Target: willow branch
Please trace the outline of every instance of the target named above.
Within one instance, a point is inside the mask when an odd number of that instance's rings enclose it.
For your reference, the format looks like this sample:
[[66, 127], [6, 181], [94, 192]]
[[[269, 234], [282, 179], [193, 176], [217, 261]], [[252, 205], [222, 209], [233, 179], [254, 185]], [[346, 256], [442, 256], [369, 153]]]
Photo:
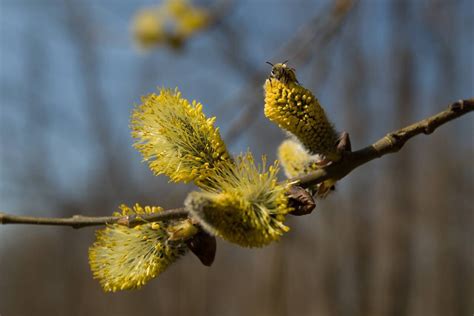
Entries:
[[[474, 110], [474, 99], [467, 99], [458, 101], [450, 105], [446, 110], [408, 126], [388, 134], [371, 145], [356, 151], [344, 153], [343, 158], [338, 162], [304, 176], [289, 180], [304, 188], [316, 185], [328, 179], [333, 179], [340, 180], [346, 176], [355, 169], [375, 159], [391, 153], [396, 153], [412, 138], [421, 134], [431, 134], [440, 126]], [[22, 224], [45, 225], [68, 226], [75, 228], [80, 228], [90, 226], [97, 226], [116, 223], [129, 226], [133, 226], [149, 222], [161, 221], [175, 219], [183, 219], [188, 217], [188, 212], [183, 208], [177, 208], [163, 211], [159, 213], [143, 215], [95, 217], [77, 215], [67, 218], [53, 218], [9, 215], [11, 214], [0, 213], [0, 224]]]
[[166, 210], [162, 212], [152, 214], [120, 216], [88, 217], [90, 216], [77, 215], [67, 218], [51, 218], [43, 217], [21, 216], [12, 215], [4, 213], [0, 213], [0, 224], [22, 224], [43, 225], [66, 226], [70, 226], [74, 228], [81, 228], [91, 226], [97, 226], [116, 223], [132, 227], [143, 223], [150, 222], [187, 218], [188, 212], [183, 208]]
[[430, 135], [440, 126], [474, 110], [474, 99], [467, 99], [465, 100], [460, 100], [450, 105], [448, 109], [437, 114], [395, 131], [388, 134], [371, 145], [353, 152], [347, 152], [339, 162], [311, 173], [302, 177], [292, 179], [304, 187], [312, 186], [328, 179], [334, 179], [339, 180], [343, 178], [356, 168], [382, 156], [400, 151], [407, 141], [416, 136], [422, 134]]

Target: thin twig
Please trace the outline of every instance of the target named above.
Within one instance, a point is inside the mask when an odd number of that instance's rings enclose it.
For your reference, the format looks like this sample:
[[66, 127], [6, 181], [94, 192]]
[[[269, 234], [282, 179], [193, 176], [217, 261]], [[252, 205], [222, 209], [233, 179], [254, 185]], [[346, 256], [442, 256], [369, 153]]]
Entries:
[[[397, 152], [401, 149], [408, 140], [420, 134], [431, 134], [435, 129], [444, 124], [474, 110], [474, 99], [467, 99], [458, 101], [450, 105], [448, 109], [418, 122], [388, 134], [371, 145], [357, 151], [345, 153], [342, 159], [338, 162], [304, 176], [289, 180], [296, 182], [302, 187], [308, 187], [313, 186], [327, 179], [334, 179], [339, 180], [343, 178], [356, 168], [384, 155]], [[188, 216], [188, 212], [183, 208], [177, 208], [163, 211], [159, 213], [139, 216], [122, 216], [92, 217], [77, 215], [67, 218], [54, 218], [23, 216], [12, 215], [4, 213], [0, 213], [0, 224], [22, 224], [47, 225], [70, 226], [74, 228], [80, 228], [90, 226], [97, 226], [116, 223], [131, 226], [137, 225], [147, 222], [161, 221], [175, 219], [183, 219]]]
[[315, 185], [325, 180], [330, 179], [340, 180], [356, 168], [373, 160], [388, 154], [398, 152], [408, 140], [420, 134], [431, 134], [435, 129], [444, 124], [474, 110], [474, 99], [467, 99], [465, 100], [460, 100], [450, 105], [447, 110], [441, 112], [433, 116], [427, 118], [388, 134], [371, 145], [356, 151], [346, 153], [339, 162], [301, 177], [292, 179], [293, 181], [297, 181], [301, 186], [306, 187]]
[[138, 216], [134, 215], [126, 216], [115, 216], [93, 217], [77, 215], [67, 218], [51, 218], [43, 217], [21, 216], [17, 216], [4, 213], [0, 213], [0, 224], [21, 224], [44, 225], [66, 226], [70, 226], [74, 228], [81, 228], [91, 226], [97, 226], [117, 223], [131, 227], [148, 222], [161, 221], [186, 218], [188, 214], [184, 208], [179, 208], [162, 211], [158, 213], [142, 215]]

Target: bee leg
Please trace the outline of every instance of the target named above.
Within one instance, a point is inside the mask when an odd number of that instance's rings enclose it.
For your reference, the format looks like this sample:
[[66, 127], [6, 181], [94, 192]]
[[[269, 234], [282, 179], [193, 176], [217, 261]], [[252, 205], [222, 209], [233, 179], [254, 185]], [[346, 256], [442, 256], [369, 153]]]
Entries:
[[273, 88], [272, 83], [273, 83], [273, 79], [272, 81], [273, 77], [271, 76], [270, 76], [266, 79], [269, 80], [270, 84], [271, 85], [269, 86]]

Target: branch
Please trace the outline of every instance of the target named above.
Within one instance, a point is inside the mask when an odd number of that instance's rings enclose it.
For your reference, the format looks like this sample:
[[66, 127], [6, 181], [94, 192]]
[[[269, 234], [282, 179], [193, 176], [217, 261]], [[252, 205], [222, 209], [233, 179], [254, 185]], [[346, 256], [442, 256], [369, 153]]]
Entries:
[[77, 215], [67, 218], [51, 218], [43, 217], [21, 216], [12, 215], [0, 212], [0, 224], [22, 224], [43, 225], [66, 226], [70, 226], [73, 228], [81, 228], [91, 226], [97, 226], [117, 223], [131, 227], [148, 222], [162, 221], [174, 219], [179, 219], [186, 218], [188, 214], [184, 208], [179, 208], [162, 211], [163, 212], [138, 216], [134, 215], [126, 216], [116, 216], [92, 217]]
[[[338, 162], [301, 177], [290, 179], [295, 182], [300, 186], [306, 188], [317, 184], [329, 179], [334, 179], [339, 180], [345, 177], [352, 171], [362, 165], [388, 154], [398, 152], [408, 140], [420, 134], [431, 134], [435, 129], [444, 124], [474, 110], [474, 99], [467, 99], [458, 101], [450, 105], [447, 110], [408, 126], [388, 134], [371, 145], [357, 151], [344, 153], [343, 158]], [[90, 217], [79, 215], [75, 215], [69, 218], [54, 218], [23, 216], [17, 216], [4, 213], [0, 213], [0, 224], [22, 224], [45, 225], [70, 226], [74, 228], [80, 228], [90, 226], [96, 226], [116, 223], [132, 227], [147, 222], [161, 221], [175, 219], [183, 219], [188, 216], [188, 212], [183, 208], [178, 208], [164, 211], [159, 213], [139, 216], [122, 216]]]
[[371, 145], [354, 152], [346, 152], [341, 160], [334, 164], [301, 177], [292, 179], [293, 181], [297, 181], [301, 186], [306, 187], [312, 186], [322, 182], [328, 179], [334, 179], [339, 180], [343, 178], [356, 168], [384, 155], [398, 152], [405, 144], [410, 139], [420, 134], [424, 134], [428, 135], [434, 132], [436, 128], [446, 123], [474, 110], [474, 99], [468, 99], [464, 100], [460, 100], [450, 105], [446, 110], [408, 126], [388, 134]]

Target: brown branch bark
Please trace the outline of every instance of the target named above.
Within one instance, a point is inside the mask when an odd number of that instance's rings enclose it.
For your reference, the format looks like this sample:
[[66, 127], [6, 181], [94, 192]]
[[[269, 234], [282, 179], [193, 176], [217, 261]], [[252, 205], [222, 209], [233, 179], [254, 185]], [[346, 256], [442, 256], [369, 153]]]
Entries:
[[[302, 187], [308, 187], [313, 186], [327, 179], [342, 179], [355, 169], [375, 159], [391, 153], [395, 153], [399, 151], [407, 141], [420, 134], [431, 134], [435, 129], [444, 124], [474, 110], [474, 99], [467, 99], [458, 101], [450, 105], [448, 109], [437, 114], [388, 134], [371, 145], [357, 151], [345, 153], [341, 161], [299, 178], [289, 179]], [[129, 226], [133, 226], [148, 222], [161, 221], [173, 219], [182, 219], [188, 217], [188, 212], [183, 208], [179, 208], [162, 211], [161, 213], [139, 216], [125, 216], [119, 217], [115, 216], [97, 217], [92, 217], [77, 215], [67, 218], [53, 218], [9, 215], [11, 214], [0, 213], [0, 224], [22, 224], [45, 225], [68, 226], [75, 228], [80, 228], [90, 226], [96, 226], [117, 223]]]
[[447, 110], [441, 112], [433, 116], [427, 118], [388, 134], [371, 145], [356, 151], [346, 153], [341, 161], [337, 163], [299, 178], [292, 179], [305, 187], [312, 186], [328, 179], [341, 179], [358, 167], [375, 159], [391, 153], [396, 153], [403, 147], [408, 140], [420, 134], [429, 134], [433, 133], [435, 129], [444, 124], [474, 110], [474, 99], [468, 99], [464, 100], [460, 100], [450, 105]]
[[24, 224], [43, 225], [66, 226], [70, 226], [74, 228], [81, 228], [91, 226], [97, 226], [116, 223], [132, 227], [136, 225], [142, 224], [147, 222], [162, 221], [174, 219], [186, 218], [188, 214], [184, 208], [179, 208], [162, 211], [163, 212], [138, 216], [133, 215], [131, 216], [115, 216], [93, 217], [77, 215], [67, 218], [51, 218], [43, 217], [21, 216], [12, 215], [4, 213], [0, 213], [0, 224]]

